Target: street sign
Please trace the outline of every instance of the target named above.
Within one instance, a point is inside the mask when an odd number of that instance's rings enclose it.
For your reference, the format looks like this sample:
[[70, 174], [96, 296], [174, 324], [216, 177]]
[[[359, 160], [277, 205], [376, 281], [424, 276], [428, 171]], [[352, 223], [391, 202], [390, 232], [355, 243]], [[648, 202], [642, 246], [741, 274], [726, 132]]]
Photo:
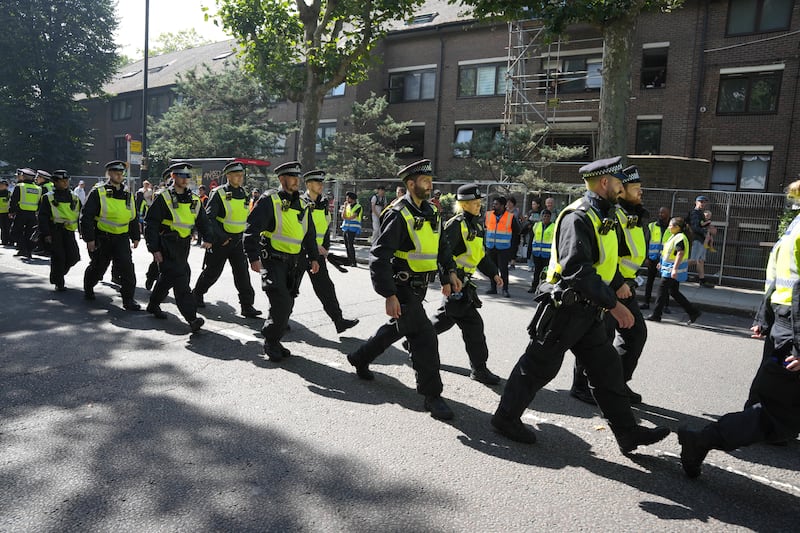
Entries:
[[141, 141], [131, 140], [130, 143], [130, 149], [132, 154], [136, 153], [137, 154], [141, 154], [142, 150], [142, 143]]

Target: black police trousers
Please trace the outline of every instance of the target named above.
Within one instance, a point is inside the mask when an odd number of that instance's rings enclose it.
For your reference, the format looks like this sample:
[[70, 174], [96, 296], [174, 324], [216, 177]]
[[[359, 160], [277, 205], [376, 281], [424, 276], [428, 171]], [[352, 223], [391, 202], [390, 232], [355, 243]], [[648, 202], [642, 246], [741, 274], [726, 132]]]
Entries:
[[[540, 389], [550, 382], [558, 373], [566, 351], [571, 350], [584, 367], [594, 388], [594, 397], [615, 432], [628, 430], [637, 425], [626, 393], [620, 358], [608, 337], [605, 322], [598, 317], [597, 309], [580, 304], [558, 306], [549, 323], [546, 334], [540, 338], [535, 338], [535, 331], [531, 332], [532, 337], [525, 352], [514, 367], [505, 387], [497, 412], [501, 416], [511, 419], [519, 419]], [[539, 305], [554, 305], [544, 302]]]
[[5, 245], [9, 245], [14, 243], [11, 236], [11, 224], [12, 222], [8, 213], [0, 213], [0, 244]]
[[471, 368], [475, 370], [485, 370], [488, 358], [488, 351], [484, 329], [484, 323], [471, 298], [478, 297], [472, 293], [476, 290], [470, 286], [464, 286], [462, 300], [456, 301], [450, 301], [444, 299], [442, 305], [431, 320], [437, 335], [449, 330], [455, 325], [460, 328], [466, 351], [470, 361]]
[[[614, 339], [614, 347], [619, 355], [622, 366], [623, 377], [625, 382], [630, 381], [637, 366], [647, 339], [647, 328], [646, 323], [634, 295], [630, 298], [620, 301], [634, 315], [634, 325], [628, 329], [618, 329], [616, 320], [610, 315], [606, 315], [606, 325], [609, 339]], [[576, 358], [574, 372], [573, 389], [587, 389], [589, 385], [584, 368], [580, 361]]]
[[206, 250], [203, 264], [204, 268], [197, 281], [193, 293], [200, 296], [205, 295], [209, 289], [219, 278], [227, 261], [230, 264], [233, 276], [234, 284], [239, 296], [239, 300], [242, 307], [249, 307], [253, 305], [255, 297], [255, 292], [251, 283], [249, 269], [249, 262], [243, 249], [240, 235], [230, 240], [226, 246], [215, 245], [210, 249]]
[[288, 256], [284, 259], [270, 258], [262, 260], [263, 269], [261, 273], [262, 287], [270, 303], [270, 307], [268, 316], [261, 331], [267, 343], [278, 342], [283, 336], [287, 328], [289, 319], [292, 311], [304, 270], [299, 255], [295, 256]]
[[191, 271], [188, 261], [188, 257], [192, 240], [191, 236], [183, 238], [170, 238], [168, 242], [162, 238], [161, 252], [163, 260], [159, 265], [159, 275], [148, 301], [151, 306], [158, 306], [165, 300], [171, 288], [172, 289], [175, 301], [180, 313], [188, 323], [192, 321], [197, 317], [196, 303], [190, 288], [190, 281]]
[[343, 231], [343, 238], [346, 249], [347, 256], [348, 262], [348, 266], [356, 266], [357, 262], [356, 257], [355, 246], [355, 242], [356, 238], [359, 234], [355, 232], [349, 231]]
[[89, 253], [90, 263], [84, 274], [84, 290], [91, 290], [102, 278], [113, 260], [114, 266], [114, 271], [119, 274], [121, 285], [120, 293], [124, 302], [133, 301], [136, 280], [132, 258], [130, 237], [127, 233], [118, 235], [98, 232], [95, 238], [95, 251]]
[[37, 225], [36, 212], [32, 211], [18, 211], [15, 216], [13, 223], [12, 230], [13, 237], [17, 244], [17, 248], [21, 255], [30, 257], [32, 254], [31, 238]]
[[[485, 251], [486, 253], [493, 262], [498, 266], [499, 274], [503, 282], [503, 290], [509, 290], [509, 272], [508, 267], [509, 263], [514, 257], [514, 250], [510, 249], [499, 250], [495, 248], [490, 248]], [[490, 288], [494, 290], [498, 289], [493, 278], [490, 281]]]
[[335, 290], [334, 285], [330, 277], [330, 272], [327, 266], [327, 259], [320, 257], [319, 268], [317, 274], [311, 274], [309, 270], [309, 266], [306, 261], [304, 271], [308, 271], [311, 283], [315, 294], [322, 304], [325, 312], [336, 325], [343, 320], [343, 315]]
[[64, 228], [63, 224], [55, 224], [50, 227], [51, 232], [50, 236], [51, 240], [50, 246], [51, 250], [50, 263], [50, 282], [57, 287], [63, 287], [65, 282], [64, 278], [72, 266], [76, 265], [80, 260], [80, 251], [75, 236], [75, 232]]
[[417, 391], [424, 396], [440, 396], [443, 389], [440, 373], [440, 363], [436, 331], [425, 313], [423, 301], [428, 287], [413, 288], [407, 285], [398, 285], [396, 295], [401, 305], [401, 315], [399, 319], [393, 319], [379, 328], [377, 332], [349, 356], [355, 366], [371, 363], [390, 346], [403, 337], [407, 337], [413, 367], [416, 373]]

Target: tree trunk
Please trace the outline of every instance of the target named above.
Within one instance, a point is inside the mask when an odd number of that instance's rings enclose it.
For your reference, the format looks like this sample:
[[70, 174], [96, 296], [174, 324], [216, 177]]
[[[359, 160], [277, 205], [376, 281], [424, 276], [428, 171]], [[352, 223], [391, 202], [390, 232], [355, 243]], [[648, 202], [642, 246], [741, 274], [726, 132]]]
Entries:
[[632, 13], [628, 18], [613, 21], [604, 27], [604, 52], [602, 72], [602, 89], [599, 118], [599, 143], [597, 157], [603, 158], [627, 154], [627, 112], [631, 89], [631, 66], [636, 23], [636, 15]]
[[303, 106], [300, 130], [300, 145], [298, 149], [299, 160], [305, 171], [311, 170], [316, 166], [316, 159], [317, 130], [319, 125], [319, 120], [324, 97], [324, 93], [320, 93], [320, 84], [318, 76], [312, 69], [308, 69], [307, 74], [305, 91], [303, 97]]

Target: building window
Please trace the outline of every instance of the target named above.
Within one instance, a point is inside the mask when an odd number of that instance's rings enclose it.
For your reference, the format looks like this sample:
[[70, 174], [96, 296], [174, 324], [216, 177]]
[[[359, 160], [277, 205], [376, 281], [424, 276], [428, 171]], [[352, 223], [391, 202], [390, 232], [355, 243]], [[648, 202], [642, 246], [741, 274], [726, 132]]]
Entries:
[[656, 155], [660, 154], [660, 150], [662, 123], [662, 120], [638, 120], [636, 134], [636, 154], [645, 155]]
[[331, 89], [325, 94], [325, 98], [332, 97], [337, 97], [344, 96], [346, 83], [342, 81], [342, 83]]
[[131, 99], [120, 99], [112, 102], [111, 108], [112, 116], [112, 120], [116, 121], [121, 120], [127, 120], [132, 118], [132, 111], [133, 105]]
[[778, 31], [789, 29], [794, 0], [731, 0], [729, 6], [727, 28], [727, 35], [737, 35]]
[[641, 88], [645, 89], [662, 88], [666, 86], [668, 47], [643, 49], [641, 76]]
[[168, 110], [172, 103], [172, 93], [163, 93], [165, 94], [151, 95], [148, 98], [148, 116], [159, 118]]
[[397, 143], [398, 151], [397, 156], [402, 159], [411, 159], [415, 160], [424, 157], [424, 126], [408, 126], [408, 133], [399, 137]]
[[781, 72], [756, 72], [726, 75], [721, 76], [720, 81], [717, 110], [717, 114], [763, 114], [776, 112], [781, 79]]
[[127, 141], [125, 136], [115, 136], [114, 139], [114, 159], [117, 160], [127, 161]]
[[715, 153], [713, 157], [711, 184], [711, 189], [734, 191], [738, 190], [751, 191], [765, 191], [771, 158], [771, 154], [767, 153], [758, 154], [738, 153]]
[[333, 136], [336, 132], [336, 125], [333, 123], [329, 124], [324, 124], [319, 126], [317, 130], [317, 142], [315, 147], [316, 153], [324, 153], [324, 144], [326, 140]]
[[453, 156], [459, 158], [466, 158], [471, 156], [471, 149], [474, 148], [483, 151], [484, 147], [488, 148], [502, 136], [499, 125], [495, 126], [471, 126], [457, 127], [453, 151]]
[[549, 81], [547, 87], [550, 93], [574, 93], [600, 90], [602, 86], [602, 57], [585, 57], [576, 56], [565, 58], [557, 61], [551, 58], [542, 66]]
[[506, 65], [502, 64], [496, 64], [492, 65], [477, 65], [461, 66], [459, 69], [459, 78], [458, 97], [491, 96], [505, 95], [506, 89]]
[[435, 69], [424, 70], [395, 73], [390, 74], [389, 81], [389, 103], [397, 103], [424, 100], [431, 100], [435, 98], [436, 75]]

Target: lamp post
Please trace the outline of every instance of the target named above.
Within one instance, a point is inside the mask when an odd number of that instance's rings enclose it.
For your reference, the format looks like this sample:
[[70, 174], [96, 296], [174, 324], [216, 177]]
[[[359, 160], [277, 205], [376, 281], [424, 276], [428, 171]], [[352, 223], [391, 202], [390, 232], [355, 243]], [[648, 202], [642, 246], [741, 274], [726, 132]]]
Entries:
[[143, 181], [148, 177], [148, 165], [149, 163], [147, 155], [147, 129], [148, 107], [148, 77], [149, 71], [148, 67], [149, 53], [149, 0], [145, 0], [145, 23], [144, 46], [143, 86], [142, 97], [142, 161], [140, 167], [140, 180]]

